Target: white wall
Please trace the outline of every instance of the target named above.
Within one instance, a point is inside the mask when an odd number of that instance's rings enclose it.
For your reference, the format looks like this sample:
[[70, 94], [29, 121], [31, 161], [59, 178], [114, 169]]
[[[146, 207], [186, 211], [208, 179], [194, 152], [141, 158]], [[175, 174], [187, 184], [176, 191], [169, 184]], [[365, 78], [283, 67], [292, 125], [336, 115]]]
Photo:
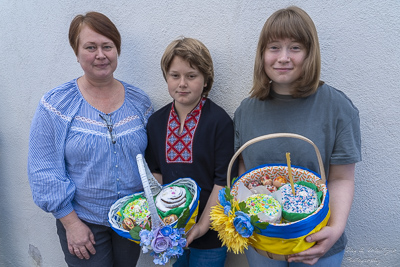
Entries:
[[[247, 96], [252, 80], [253, 61], [259, 33], [267, 17], [277, 9], [295, 4], [305, 9], [313, 19], [319, 32], [322, 54], [322, 79], [331, 85], [345, 92], [360, 110], [362, 133], [362, 146], [363, 162], [357, 164], [355, 198], [347, 229], [349, 242], [343, 266], [400, 266], [399, 233], [397, 223], [399, 219], [400, 158], [398, 138], [400, 134], [399, 118], [400, 114], [399, 50], [400, 38], [400, 1], [343, 0], [333, 1], [305, 0], [280, 1], [250, 0], [158, 1], [144, 0], [88, 1], [37, 0], [0, 0], [0, 7], [0, 201], [0, 266], [65, 266], [55, 230], [55, 221], [52, 215], [45, 213], [33, 204], [26, 172], [29, 127], [33, 114], [40, 98], [45, 92], [58, 85], [83, 74], [67, 39], [69, 23], [76, 14], [94, 10], [105, 13], [118, 27], [122, 36], [122, 52], [115, 77], [144, 89], [150, 96], [156, 109], [170, 101], [159, 65], [160, 58], [167, 44], [180, 35], [197, 38], [203, 41], [210, 50], [214, 60], [216, 81], [210, 97], [232, 114], [243, 98]], [[247, 266], [245, 257], [229, 255], [227, 266]], [[139, 266], [153, 265], [148, 257], [142, 257]]]

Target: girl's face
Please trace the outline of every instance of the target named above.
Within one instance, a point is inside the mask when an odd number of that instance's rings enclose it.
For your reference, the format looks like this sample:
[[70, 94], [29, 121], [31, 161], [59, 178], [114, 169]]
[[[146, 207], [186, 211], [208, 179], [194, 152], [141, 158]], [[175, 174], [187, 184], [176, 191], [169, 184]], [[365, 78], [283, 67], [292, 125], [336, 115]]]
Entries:
[[81, 30], [79, 37], [79, 44], [77, 58], [85, 74], [88, 78], [96, 80], [109, 78], [113, 77], [113, 73], [117, 66], [118, 54], [117, 49], [113, 42], [108, 38], [94, 31], [88, 26], [84, 25]]
[[189, 62], [178, 56], [175, 56], [172, 61], [169, 69], [166, 76], [167, 80], [169, 94], [175, 101], [175, 107], [178, 111], [180, 110], [190, 111], [197, 105], [200, 100], [202, 96], [203, 90], [206, 85], [205, 81], [204, 76], [197, 68], [190, 66]]
[[292, 94], [294, 84], [303, 74], [303, 65], [307, 52], [303, 44], [288, 38], [274, 40], [268, 43], [265, 49], [263, 57], [264, 61], [264, 70], [265, 72], [272, 82], [272, 89], [279, 94], [289, 95]]

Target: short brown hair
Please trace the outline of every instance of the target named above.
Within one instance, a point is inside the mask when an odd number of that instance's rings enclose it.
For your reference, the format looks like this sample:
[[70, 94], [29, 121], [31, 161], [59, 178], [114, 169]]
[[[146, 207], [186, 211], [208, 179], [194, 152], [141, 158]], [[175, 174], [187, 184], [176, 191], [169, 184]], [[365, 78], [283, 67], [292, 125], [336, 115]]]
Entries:
[[76, 55], [78, 54], [79, 40], [79, 35], [81, 31], [83, 25], [87, 25], [91, 29], [96, 32], [112, 40], [117, 49], [118, 55], [120, 55], [121, 49], [121, 38], [120, 34], [118, 30], [114, 24], [108, 17], [101, 13], [97, 12], [89, 12], [84, 15], [77, 15], [72, 21], [70, 25], [69, 32], [69, 40], [70, 44], [74, 51]]
[[169, 71], [171, 63], [176, 55], [177, 56], [181, 57], [189, 63], [191, 67], [195, 67], [203, 74], [205, 81], [207, 85], [203, 89], [203, 96], [207, 97], [212, 87], [214, 79], [214, 74], [213, 63], [210, 52], [204, 44], [200, 41], [196, 39], [183, 37], [178, 39], [171, 42], [167, 47], [161, 59], [161, 67], [163, 74], [165, 80], [167, 80], [167, 72]]
[[265, 72], [264, 67], [264, 59], [263, 59], [265, 48], [269, 42], [278, 39], [290, 38], [306, 46], [307, 54], [303, 64], [303, 74], [296, 83], [296, 89], [292, 97], [305, 97], [314, 93], [317, 89], [319, 85], [323, 83], [320, 79], [321, 61], [319, 42], [315, 25], [309, 15], [303, 10], [295, 6], [291, 6], [285, 9], [281, 9], [275, 12], [268, 18], [263, 27], [260, 35], [255, 60], [253, 80], [253, 86], [251, 90], [251, 97], [255, 97], [263, 100], [269, 97], [271, 88], [270, 79]]

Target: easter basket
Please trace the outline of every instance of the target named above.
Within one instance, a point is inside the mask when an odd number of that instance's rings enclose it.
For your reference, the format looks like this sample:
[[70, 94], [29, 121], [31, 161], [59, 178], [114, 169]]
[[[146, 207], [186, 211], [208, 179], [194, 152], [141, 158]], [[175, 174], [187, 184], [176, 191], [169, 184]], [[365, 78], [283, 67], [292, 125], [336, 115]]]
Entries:
[[185, 186], [190, 193], [192, 197], [190, 204], [186, 210], [182, 212], [178, 219], [170, 225], [173, 228], [183, 224], [185, 232], [189, 231], [195, 223], [198, 212], [200, 189], [195, 181], [190, 178], [180, 178], [169, 184], [161, 186], [151, 173], [146, 162], [141, 154], [136, 157], [141, 179], [143, 184], [144, 192], [140, 192], [129, 195], [119, 199], [112, 205], [108, 214], [108, 220], [112, 229], [119, 235], [132, 241], [139, 244], [141, 243], [141, 239], [136, 235], [132, 235], [132, 232], [124, 229], [122, 224], [123, 218], [121, 212], [121, 208], [125, 206], [131, 199], [141, 196], [147, 198], [148, 206], [150, 213], [150, 220], [149, 227], [152, 229], [164, 227], [165, 225], [154, 203], [154, 199], [161, 191], [164, 187], [173, 186]]
[[[329, 195], [326, 183], [324, 167], [320, 153], [316, 145], [309, 139], [300, 135], [289, 133], [276, 133], [262, 136], [252, 139], [245, 143], [233, 156], [228, 167], [227, 178], [228, 176], [228, 185], [225, 192], [220, 191], [219, 202], [213, 209], [211, 213], [212, 223], [212, 227], [219, 232], [219, 236], [222, 242], [231, 250], [235, 253], [242, 253], [248, 246], [252, 246], [258, 253], [269, 258], [277, 260], [287, 260], [287, 255], [298, 253], [311, 247], [316, 243], [310, 243], [305, 241], [305, 237], [318, 231], [327, 224], [330, 216], [329, 201]], [[320, 194], [320, 198], [321, 202], [316, 210], [304, 218], [293, 222], [285, 222], [279, 221], [275, 223], [260, 222], [257, 216], [251, 216], [251, 221], [249, 219], [247, 226], [254, 231], [243, 234], [242, 229], [246, 229], [246, 221], [237, 223], [235, 220], [239, 221], [244, 218], [250, 218], [250, 217], [245, 215], [239, 218], [244, 213], [240, 211], [247, 204], [237, 201], [238, 189], [241, 182], [246, 186], [253, 181], [267, 175], [272, 178], [282, 176], [287, 178], [290, 172], [294, 182], [306, 182], [315, 185]], [[310, 143], [314, 148], [316, 153], [319, 166], [320, 175], [314, 172], [304, 168], [287, 164], [266, 164], [249, 170], [234, 180], [231, 187], [230, 177], [232, 167], [236, 159], [244, 149], [253, 144], [261, 141], [280, 137], [296, 138]], [[225, 211], [228, 207], [229, 212]]]

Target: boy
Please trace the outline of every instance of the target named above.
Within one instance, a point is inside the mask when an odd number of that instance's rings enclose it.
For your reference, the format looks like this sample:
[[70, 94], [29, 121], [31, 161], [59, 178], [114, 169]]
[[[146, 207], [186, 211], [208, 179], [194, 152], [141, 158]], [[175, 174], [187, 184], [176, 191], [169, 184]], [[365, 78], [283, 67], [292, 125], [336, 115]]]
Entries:
[[223, 109], [206, 97], [213, 86], [214, 75], [212, 57], [205, 45], [196, 39], [184, 38], [173, 41], [166, 49], [161, 60], [161, 67], [168, 86], [168, 91], [173, 101], [156, 112], [149, 118], [147, 129], [149, 143], [146, 152], [146, 159], [150, 169], [158, 181], [163, 184], [168, 184], [179, 178], [188, 177], [192, 178], [201, 187], [199, 210], [199, 216], [197, 222], [188, 233], [187, 241], [189, 247], [173, 266], [224, 266], [227, 248], [223, 247], [215, 231], [209, 229], [210, 223], [210, 209], [216, 202], [219, 190], [226, 185], [226, 173], [229, 162], [233, 155], [234, 140], [233, 121]]

